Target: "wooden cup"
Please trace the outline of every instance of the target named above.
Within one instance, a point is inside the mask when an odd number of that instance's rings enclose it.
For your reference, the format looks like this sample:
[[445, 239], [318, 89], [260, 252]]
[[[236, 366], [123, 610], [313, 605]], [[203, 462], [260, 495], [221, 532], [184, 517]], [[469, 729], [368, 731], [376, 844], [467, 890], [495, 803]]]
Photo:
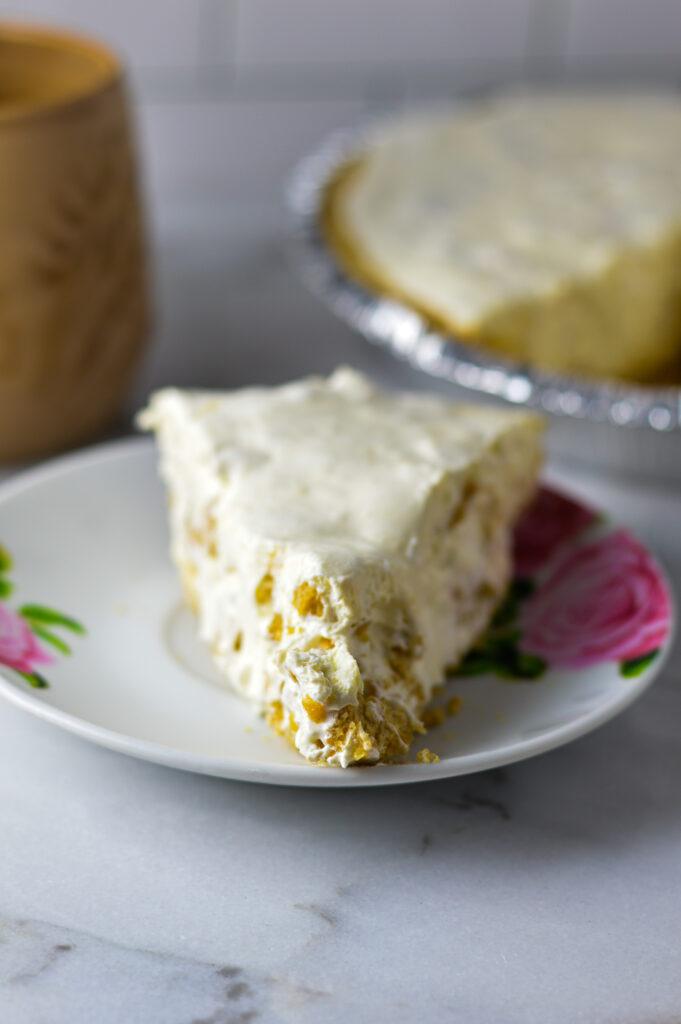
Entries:
[[38, 457], [85, 441], [112, 422], [118, 415], [148, 331], [148, 306], [143, 233], [130, 122], [121, 65], [114, 55], [98, 44], [60, 31], [0, 23], [0, 461]]

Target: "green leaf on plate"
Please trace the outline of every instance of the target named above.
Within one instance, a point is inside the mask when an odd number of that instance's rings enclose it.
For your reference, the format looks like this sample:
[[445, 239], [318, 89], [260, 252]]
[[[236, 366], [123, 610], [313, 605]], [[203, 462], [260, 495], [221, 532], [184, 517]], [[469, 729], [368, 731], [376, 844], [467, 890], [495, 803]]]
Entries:
[[499, 631], [495, 631], [486, 635], [479, 646], [503, 660], [507, 657], [512, 655], [516, 648], [521, 635], [519, 629], [515, 628]]
[[455, 668], [455, 674], [459, 676], [472, 676], [495, 672], [497, 667], [497, 662], [495, 658], [484, 650], [474, 650], [469, 652]]
[[535, 584], [530, 578], [518, 577], [512, 581], [504, 598], [497, 610], [491, 622], [491, 630], [497, 630], [513, 623], [517, 617], [520, 603], [528, 598], [534, 592]]
[[7, 573], [12, 569], [13, 563], [10, 553], [4, 546], [0, 544], [0, 573]]
[[61, 626], [79, 634], [83, 634], [86, 632], [83, 626], [74, 619], [55, 610], [41, 605], [30, 604], [24, 605], [19, 609], [19, 613], [26, 619], [33, 623], [57, 626]]
[[54, 634], [44, 627], [32, 622], [32, 632], [59, 651], [63, 654], [67, 655], [71, 655], [71, 648], [59, 637]]
[[17, 673], [22, 676], [32, 687], [42, 689], [49, 688], [49, 684], [43, 676], [36, 672], [31, 673], [21, 672]]
[[528, 680], [535, 680], [541, 677], [546, 670], [547, 666], [545, 661], [539, 657], [522, 651], [517, 651], [512, 666], [513, 678]]
[[8, 580], [6, 578], [0, 577], [0, 600], [8, 598], [11, 594], [13, 590], [13, 584]]
[[535, 582], [530, 577], [517, 577], [511, 582], [510, 591], [514, 598], [518, 601], [526, 600], [531, 596], [536, 588]]
[[497, 610], [492, 619], [491, 624], [491, 629], [500, 629], [513, 623], [517, 616], [518, 608], [517, 602], [513, 596], [509, 593]]
[[659, 648], [641, 656], [620, 663], [620, 672], [623, 677], [628, 678], [635, 677], [643, 673], [659, 654]]
[[520, 680], [531, 681], [540, 678], [546, 670], [547, 666], [543, 659], [531, 654], [518, 650], [514, 642], [500, 641], [492, 645], [485, 645], [468, 653], [456, 669], [456, 674], [462, 676], [473, 676], [487, 673], [491, 673], [508, 680]]

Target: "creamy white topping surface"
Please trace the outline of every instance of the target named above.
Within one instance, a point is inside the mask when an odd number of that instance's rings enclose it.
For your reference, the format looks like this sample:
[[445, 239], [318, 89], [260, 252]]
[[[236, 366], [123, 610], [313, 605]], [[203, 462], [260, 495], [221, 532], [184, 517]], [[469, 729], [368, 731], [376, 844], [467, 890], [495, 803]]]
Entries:
[[674, 94], [547, 93], [516, 96], [392, 122], [377, 130], [360, 155], [362, 164], [350, 187], [340, 193], [338, 213], [345, 233], [366, 259], [409, 296], [446, 315], [462, 328], [476, 328], [482, 319], [515, 300], [553, 294], [570, 282], [603, 273], [623, 250], [653, 245], [681, 227], [681, 102]]
[[229, 494], [229, 515], [232, 526], [273, 542], [301, 545], [333, 573], [351, 567], [355, 558], [376, 551], [389, 555], [406, 547], [416, 527], [426, 498], [444, 474], [464, 470], [491, 443], [522, 416], [495, 408], [462, 405], [424, 393], [393, 395], [378, 390], [365, 378], [350, 370], [339, 370], [330, 379], [312, 378], [273, 389], [259, 388], [239, 390], [222, 399], [170, 390], [160, 393], [152, 407], [181, 416], [193, 438], [197, 458], [208, 456]]

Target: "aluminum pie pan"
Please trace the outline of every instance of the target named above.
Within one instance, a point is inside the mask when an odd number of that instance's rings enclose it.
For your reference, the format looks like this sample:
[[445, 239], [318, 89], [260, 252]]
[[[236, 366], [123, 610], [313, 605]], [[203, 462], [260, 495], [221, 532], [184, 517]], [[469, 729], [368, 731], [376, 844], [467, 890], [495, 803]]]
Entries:
[[327, 187], [342, 167], [362, 152], [372, 128], [337, 132], [298, 164], [289, 183], [286, 197], [292, 232], [292, 257], [303, 282], [324, 301], [328, 308], [368, 340], [383, 347], [418, 370], [460, 389], [549, 414], [552, 420], [551, 447], [556, 455], [627, 474], [681, 483], [681, 387], [650, 387], [575, 379], [499, 359], [449, 333], [437, 330], [418, 312], [395, 299], [381, 295], [350, 277], [340, 264], [321, 231], [321, 217]]

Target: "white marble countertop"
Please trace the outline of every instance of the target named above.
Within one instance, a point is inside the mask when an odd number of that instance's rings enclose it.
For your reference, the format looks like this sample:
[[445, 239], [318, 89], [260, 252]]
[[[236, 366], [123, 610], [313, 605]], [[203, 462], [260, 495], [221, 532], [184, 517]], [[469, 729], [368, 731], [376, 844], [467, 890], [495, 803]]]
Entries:
[[[0, 1019], [3, 1024], [214, 1024], [453, 1021], [463, 1024], [674, 1024], [681, 1019], [681, 671], [678, 651], [651, 692], [614, 722], [563, 749], [503, 770], [437, 783], [378, 790], [310, 791], [225, 782], [154, 766], [99, 749], [3, 704], [0, 708]], [[279, 220], [265, 207], [171, 210], [159, 231], [159, 337], [130, 406], [140, 402], [148, 387], [166, 383], [236, 386], [256, 379], [269, 382], [351, 361], [386, 381], [418, 383], [412, 373], [354, 337], [292, 279], [278, 247]], [[681, 591], [681, 498], [584, 476], [579, 486], [636, 528], [661, 556]]]

